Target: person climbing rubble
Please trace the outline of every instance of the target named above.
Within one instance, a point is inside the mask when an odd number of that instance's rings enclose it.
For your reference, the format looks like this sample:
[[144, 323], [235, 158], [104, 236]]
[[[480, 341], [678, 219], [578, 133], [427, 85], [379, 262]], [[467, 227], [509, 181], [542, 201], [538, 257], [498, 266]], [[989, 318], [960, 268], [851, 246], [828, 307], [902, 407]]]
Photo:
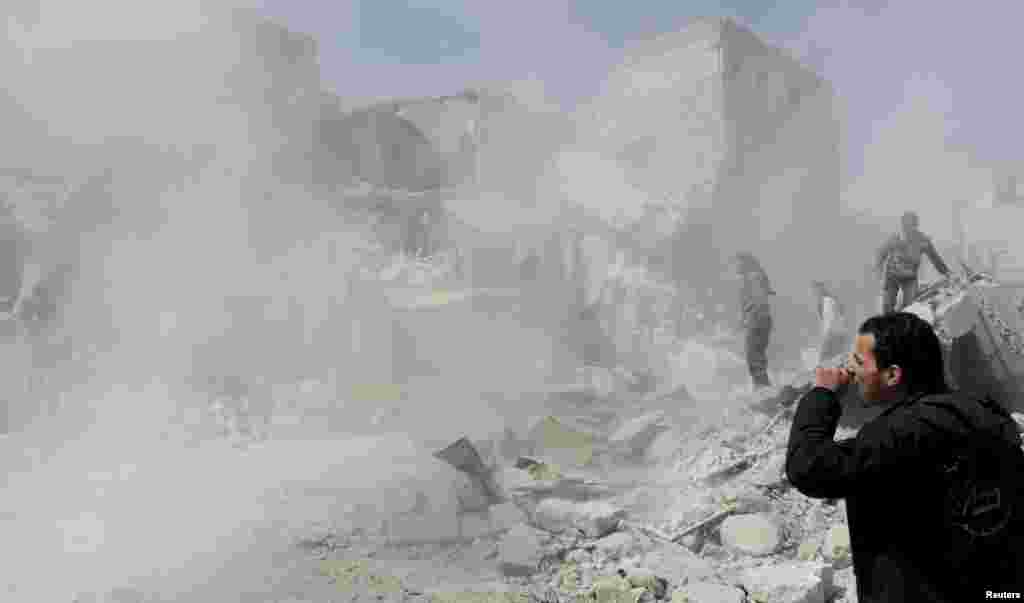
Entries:
[[[919, 216], [913, 212], [905, 212], [901, 219], [901, 230], [889, 238], [878, 250], [876, 261], [876, 271], [882, 282], [882, 314], [904, 309], [916, 298], [918, 291], [918, 276], [922, 255], [926, 255], [938, 271], [945, 277], [950, 276], [950, 271], [930, 239], [919, 230]], [[897, 296], [902, 292], [902, 300], [897, 308]]]
[[14, 313], [19, 299], [23, 282], [25, 259], [27, 253], [26, 248], [28, 242], [12, 206], [0, 206], [0, 313]]
[[812, 281], [811, 290], [816, 302], [818, 316], [821, 323], [821, 342], [819, 348], [819, 361], [823, 363], [844, 353], [849, 349], [851, 338], [844, 307], [826, 284], [821, 281]]
[[750, 252], [742, 252], [735, 255], [732, 262], [736, 276], [742, 282], [740, 295], [742, 327], [745, 331], [745, 350], [749, 371], [755, 388], [770, 387], [772, 384], [767, 371], [767, 352], [773, 325], [770, 299], [775, 293], [765, 271], [758, 260]]
[[[814, 387], [802, 397], [796, 410], [787, 447], [785, 470], [789, 483], [806, 496], [823, 499], [845, 498], [858, 600], [864, 603], [919, 601], [955, 602], [985, 599], [985, 592], [1021, 592], [1024, 581], [1024, 555], [1019, 504], [1024, 483], [1024, 453], [1014, 419], [993, 402], [950, 390], [945, 383], [941, 343], [929, 324], [911, 313], [892, 313], [869, 318], [859, 329], [855, 347], [846, 368], [817, 368]], [[856, 382], [866, 403], [883, 408], [880, 415], [863, 426], [854, 438], [833, 441], [842, 410], [840, 403], [851, 383]]]
[[69, 264], [60, 264], [34, 285], [29, 296], [22, 300], [18, 313], [20, 319], [33, 333], [37, 333], [55, 320], [58, 316], [61, 304], [68, 291], [74, 268]]

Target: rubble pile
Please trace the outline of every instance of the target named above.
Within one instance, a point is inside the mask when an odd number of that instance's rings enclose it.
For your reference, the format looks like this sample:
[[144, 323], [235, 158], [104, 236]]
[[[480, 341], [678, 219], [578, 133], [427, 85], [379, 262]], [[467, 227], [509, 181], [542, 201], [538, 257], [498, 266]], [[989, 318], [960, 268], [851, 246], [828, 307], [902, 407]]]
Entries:
[[[670, 410], [620, 404], [617, 416], [586, 424], [576, 416], [581, 410], [567, 404], [558, 413], [539, 419], [521, 435], [509, 430], [497, 441], [473, 442], [483, 468], [477, 476], [464, 473], [464, 480], [488, 479], [500, 492], [501, 521], [484, 519], [461, 530], [460, 537], [443, 544], [389, 544], [385, 534], [371, 530], [332, 536], [318, 550], [325, 559], [356, 560], [394, 555], [406, 560], [444, 557], [449, 568], [433, 574], [434, 586], [407, 576], [389, 594], [365, 588], [366, 597], [380, 600], [595, 601], [638, 603], [659, 600], [696, 603], [725, 601], [802, 603], [856, 601], [843, 502], [809, 500], [788, 486], [784, 473], [785, 448], [795, 401], [809, 386], [807, 373], [799, 383], [748, 396], [743, 406], [697, 423], [684, 423]], [[473, 565], [473, 582], [452, 590], [444, 572]], [[650, 454], [657, 445], [673, 453]], [[446, 450], [465, 449], [468, 439]], [[594, 413], [611, 409], [595, 402]]]

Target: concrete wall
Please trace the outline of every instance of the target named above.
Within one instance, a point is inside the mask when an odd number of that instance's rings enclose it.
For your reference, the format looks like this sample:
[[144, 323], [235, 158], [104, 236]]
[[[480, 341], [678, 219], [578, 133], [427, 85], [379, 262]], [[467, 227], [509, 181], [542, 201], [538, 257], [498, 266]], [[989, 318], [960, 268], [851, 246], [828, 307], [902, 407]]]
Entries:
[[840, 184], [839, 130], [830, 85], [786, 54], [761, 42], [754, 34], [725, 19], [700, 19], [682, 31], [657, 37], [636, 46], [610, 76], [602, 94], [588, 109], [588, 118], [595, 135], [587, 141], [618, 160], [633, 184], [656, 200], [671, 197], [687, 210], [672, 253], [676, 277], [701, 288], [721, 288], [727, 302], [730, 286], [717, 279], [724, 259], [736, 251], [749, 250], [762, 259], [780, 295], [791, 298], [786, 305], [802, 305], [810, 278], [829, 278], [831, 236], [838, 225]]
[[629, 54], [624, 64], [611, 73], [599, 98], [589, 109], [587, 120], [595, 135], [593, 142], [606, 154], [619, 160], [625, 169], [632, 184], [655, 199], [673, 198], [683, 207], [707, 207], [713, 204], [714, 182], [727, 152], [725, 134], [719, 36], [713, 21], [699, 21], [686, 31], [659, 37], [640, 45]]
[[818, 278], [833, 263], [827, 252], [831, 235], [837, 226], [840, 204], [839, 126], [834, 112], [831, 86], [781, 51], [765, 44], [751, 32], [726, 21], [723, 25], [724, 111], [730, 148], [729, 158], [720, 177], [720, 186], [715, 205], [717, 241], [754, 251], [773, 272], [777, 287], [804, 291], [808, 278]]

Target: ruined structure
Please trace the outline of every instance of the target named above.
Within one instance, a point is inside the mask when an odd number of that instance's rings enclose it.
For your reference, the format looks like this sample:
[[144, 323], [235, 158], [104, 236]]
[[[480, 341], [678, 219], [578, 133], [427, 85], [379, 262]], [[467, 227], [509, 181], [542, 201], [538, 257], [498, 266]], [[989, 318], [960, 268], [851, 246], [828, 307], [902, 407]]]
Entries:
[[[693, 262], [691, 258], [748, 249], [760, 256], [781, 288], [804, 285], [804, 275], [821, 267], [825, 254], [807, 253], [827, 245], [828, 233], [821, 227], [839, 212], [839, 131], [833, 111], [833, 91], [828, 83], [777, 48], [766, 45], [751, 32], [728, 19], [698, 19], [682, 31], [659, 36], [633, 47], [623, 64], [610, 75], [599, 98], [586, 109], [581, 121], [582, 139], [623, 164], [633, 185], [655, 200], [669, 199], [679, 208], [682, 218], [681, 244], [674, 251], [678, 276], [686, 280], [706, 280], [721, 267], [715, 262]], [[776, 266], [792, 267], [785, 271], [771, 269]]]

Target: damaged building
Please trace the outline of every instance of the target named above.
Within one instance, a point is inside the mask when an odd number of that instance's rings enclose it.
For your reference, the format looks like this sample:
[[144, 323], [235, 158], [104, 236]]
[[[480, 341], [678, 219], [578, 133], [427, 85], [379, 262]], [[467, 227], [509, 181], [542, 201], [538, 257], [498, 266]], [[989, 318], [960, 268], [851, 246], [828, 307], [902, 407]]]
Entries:
[[670, 250], [677, 279], [714, 285], [726, 255], [748, 249], [760, 257], [780, 289], [806, 288], [806, 275], [821, 272], [825, 255], [805, 252], [827, 247], [827, 231], [820, 226], [838, 219], [840, 204], [839, 124], [834, 113], [834, 95], [830, 84], [781, 50], [765, 44], [755, 34], [728, 19], [698, 19], [681, 31], [662, 35], [632, 47], [624, 63], [611, 73], [601, 95], [588, 107], [584, 130], [592, 135], [588, 141], [625, 167], [634, 186], [654, 199], [670, 199], [681, 214], [677, 244]]

